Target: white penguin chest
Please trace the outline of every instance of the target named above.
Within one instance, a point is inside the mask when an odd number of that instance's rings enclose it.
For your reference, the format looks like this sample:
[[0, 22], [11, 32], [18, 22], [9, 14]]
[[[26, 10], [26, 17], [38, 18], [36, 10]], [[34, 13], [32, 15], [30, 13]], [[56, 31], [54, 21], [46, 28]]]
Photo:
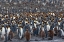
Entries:
[[10, 28], [8, 28], [7, 31], [8, 35], [10, 31]]
[[5, 34], [5, 28], [3, 26], [2, 30], [2, 34]]
[[51, 30], [50, 29], [50, 25], [47, 25], [47, 31]]

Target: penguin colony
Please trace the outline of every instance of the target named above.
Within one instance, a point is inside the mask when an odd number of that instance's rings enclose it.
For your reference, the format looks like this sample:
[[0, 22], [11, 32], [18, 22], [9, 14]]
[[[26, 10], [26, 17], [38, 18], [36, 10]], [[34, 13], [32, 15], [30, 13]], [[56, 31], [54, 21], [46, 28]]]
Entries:
[[[54, 14], [56, 15], [51, 14], [47, 14], [43, 15], [45, 14], [39, 14], [41, 15], [37, 14], [33, 15], [34, 14], [30, 15], [27, 16], [27, 15], [28, 14], [24, 15], [28, 17], [25, 17], [21, 15], [17, 16], [18, 15], [11, 15], [13, 14], [10, 15], [10, 19], [9, 21], [8, 15], [6, 15], [3, 17], [1, 17], [1, 21], [4, 21], [4, 19], [8, 19], [8, 21], [3, 23], [2, 24], [0, 28], [0, 38], [5, 41], [7, 38], [7, 42], [9, 39], [11, 42], [13, 38], [17, 36], [18, 39], [23, 39], [24, 38], [27, 40], [25, 41], [30, 41], [30, 40], [32, 37], [33, 36], [39, 37], [43, 39], [48, 38], [50, 40], [52, 40], [54, 37], [55, 36], [64, 38], [64, 15], [63, 14], [59, 15]], [[21, 21], [21, 19], [22, 19], [22, 20]], [[50, 20], [47, 20], [48, 19]]]

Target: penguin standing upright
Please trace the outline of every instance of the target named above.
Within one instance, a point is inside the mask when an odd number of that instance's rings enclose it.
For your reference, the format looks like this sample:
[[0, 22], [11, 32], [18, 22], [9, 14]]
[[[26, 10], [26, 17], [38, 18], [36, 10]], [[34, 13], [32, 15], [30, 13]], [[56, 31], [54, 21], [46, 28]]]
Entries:
[[54, 34], [53, 30], [49, 30], [49, 38], [50, 36], [49, 40], [52, 40], [54, 35]]
[[31, 24], [30, 26], [31, 34], [33, 34], [33, 29]]
[[25, 34], [26, 41], [29, 41], [30, 39], [30, 33], [27, 28]]
[[38, 31], [36, 25], [36, 23], [34, 23], [33, 34], [35, 36], [36, 36]]
[[47, 25], [45, 21], [44, 26], [44, 28], [46, 36], [47, 39], [48, 36]]
[[61, 36], [62, 33], [60, 28], [59, 27], [58, 33], [58, 37], [62, 37]]
[[12, 41], [13, 35], [13, 33], [10, 29], [9, 36], [9, 40]]
[[9, 36], [10, 28], [8, 25], [7, 30], [7, 38]]
[[52, 19], [50, 28], [49, 33], [49, 38], [50, 36], [49, 40], [52, 40], [54, 35], [53, 29], [54, 27], [54, 23]]
[[57, 36], [58, 31], [57, 28], [54, 28], [54, 36]]
[[61, 37], [62, 32], [61, 31], [61, 27], [62, 29], [61, 24], [62, 26], [61, 21], [62, 20], [58, 20], [58, 27], [57, 25], [58, 29], [58, 37]]
[[50, 25], [48, 23], [47, 25], [47, 31], [51, 30], [50, 29]]
[[61, 28], [61, 34], [63, 40], [64, 38], [64, 32]]
[[1, 36], [2, 40], [5, 40], [5, 29], [3, 25], [2, 28], [2, 35]]
[[21, 25], [20, 27], [20, 31], [19, 38], [21, 39], [23, 36], [23, 29]]
[[40, 31], [40, 35], [42, 38], [43, 40], [45, 36], [44, 28], [43, 27]]

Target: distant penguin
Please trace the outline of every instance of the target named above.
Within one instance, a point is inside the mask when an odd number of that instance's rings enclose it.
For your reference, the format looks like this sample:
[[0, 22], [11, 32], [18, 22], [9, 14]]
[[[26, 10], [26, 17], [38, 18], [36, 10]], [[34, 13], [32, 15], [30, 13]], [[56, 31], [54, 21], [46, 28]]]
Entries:
[[30, 33], [27, 28], [25, 34], [26, 41], [29, 41], [30, 39]]

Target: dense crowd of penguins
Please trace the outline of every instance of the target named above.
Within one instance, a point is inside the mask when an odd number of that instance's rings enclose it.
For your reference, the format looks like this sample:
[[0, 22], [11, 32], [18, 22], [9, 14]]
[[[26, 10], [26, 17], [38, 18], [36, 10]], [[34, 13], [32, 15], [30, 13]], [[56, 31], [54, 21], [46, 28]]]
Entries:
[[[56, 15], [56, 16], [55, 15], [47, 15], [45, 16], [44, 14], [43, 16], [37, 16], [37, 18], [35, 17], [35, 20], [34, 17], [31, 16], [31, 18], [28, 17], [26, 18], [25, 17], [20, 17], [18, 18], [18, 17], [11, 17], [15, 15], [10, 16], [10, 18], [9, 17], [7, 17], [7, 15], [3, 17], [1, 17], [1, 19], [0, 20], [2, 23], [1, 23], [2, 25], [0, 26], [0, 38], [1, 38], [1, 40], [7, 41], [9, 40], [12, 41], [12, 39], [15, 37], [16, 34], [18, 36], [18, 39], [21, 39], [25, 37], [26, 41], [30, 41], [31, 36], [40, 36], [42, 39], [48, 38], [49, 40], [52, 40], [54, 38], [54, 36], [61, 37], [64, 38], [64, 17], [61, 18], [61, 17], [58, 16]], [[4, 18], [6, 19], [4, 20]], [[32, 20], [31, 18], [33, 18]], [[4, 23], [3, 21], [5, 21]], [[7, 20], [5, 21], [5, 20]], [[6, 18], [5, 18], [6, 17]], [[21, 19], [20, 19], [21, 18]], [[23, 18], [23, 19], [22, 18]], [[9, 20], [9, 21], [8, 21]], [[6, 22], [7, 21], [7, 22]]]

